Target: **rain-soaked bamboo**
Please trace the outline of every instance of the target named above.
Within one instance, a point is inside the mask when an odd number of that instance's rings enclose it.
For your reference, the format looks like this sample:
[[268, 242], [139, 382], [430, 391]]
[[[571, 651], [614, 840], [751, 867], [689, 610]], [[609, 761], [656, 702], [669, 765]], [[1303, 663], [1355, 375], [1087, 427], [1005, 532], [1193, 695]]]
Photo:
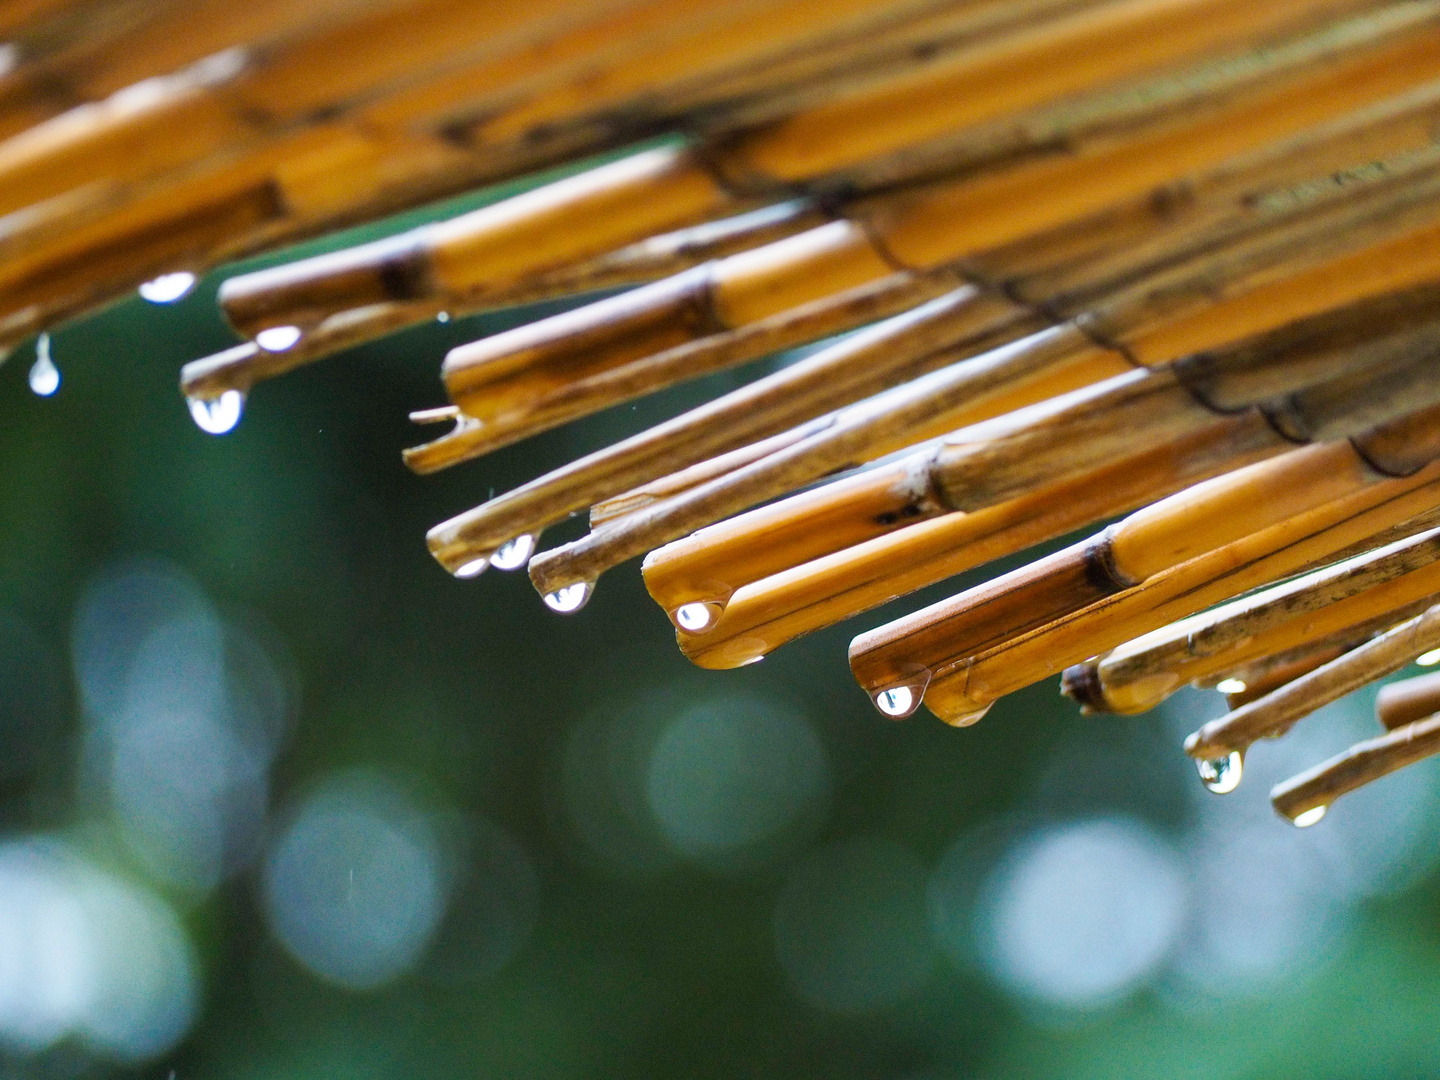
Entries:
[[1148, 634], [1064, 672], [1061, 688], [1090, 711], [1129, 714], [1149, 710], [1187, 682], [1236, 667], [1258, 657], [1308, 644], [1440, 593], [1440, 532], [1432, 531], [1375, 550]]
[[[956, 58], [957, 74], [943, 70], [900, 82], [901, 98], [912, 107], [898, 111], [888, 83], [821, 107], [810, 127], [799, 116], [715, 153], [678, 149], [642, 168], [617, 163], [605, 177], [542, 192], [421, 230], [389, 245], [375, 245], [234, 280], [221, 298], [232, 321], [247, 335], [277, 325], [310, 326], [336, 310], [435, 291], [475, 288], [600, 251], [692, 217], [720, 212], [729, 186], [715, 174], [763, 175], [771, 185], [809, 178], [983, 118], [997, 118], [1018, 108], [1196, 51], [1206, 41], [1232, 40], [1330, 6], [1306, 0], [1251, 9], [1219, 0], [1143, 0], [1043, 24], [1034, 38], [1001, 39], [994, 54]], [[1048, 222], [1023, 213], [1010, 237], [992, 234], [993, 224], [972, 237], [943, 203], [970, 188], [945, 185], [892, 213], [877, 206], [872, 224], [889, 250], [882, 254], [860, 228], [778, 248], [760, 276], [744, 275], [722, 291], [732, 327], [825, 294], [893, 271], [895, 258], [911, 266], [931, 266], [1096, 208], [1127, 193], [1123, 180], [1095, 186], [1096, 167], [1120, 177], [1125, 171], [1101, 163], [1102, 154], [1075, 164], [1091, 179], [1087, 188], [1078, 174], [1049, 181], [1054, 192], [1075, 192], [1056, 201]], [[1367, 24], [1372, 40], [1398, 39], [1344, 59], [1319, 61], [1319, 70], [1246, 102], [1190, 127], [1191, 140], [1164, 133], [1129, 144], [1138, 161], [1147, 161], [1130, 193], [1410, 88], [1432, 76], [1423, 34], [1413, 30], [1433, 14], [1413, 7], [1373, 16]], [[1116, 19], [1132, 29], [1159, 19], [1168, 29], [1115, 48]], [[1109, 47], [1092, 51], [1085, 64], [1053, 64], [1057, 41], [1064, 53], [1104, 39]], [[948, 255], [919, 242], [921, 217], [945, 218], [945, 226], [928, 220], [922, 231], [940, 230]], [[891, 115], [884, 125], [863, 123], [875, 100]], [[1021, 168], [1008, 187], [1032, 189], [1040, 178]], [[989, 198], [1000, 211], [1010, 196], [1004, 183]], [[1391, 79], [1399, 65], [1414, 75]], [[1042, 194], [1026, 191], [1027, 203]]]
[[1201, 727], [1186, 739], [1185, 752], [1195, 758], [1212, 759], [1245, 749], [1257, 739], [1287, 728], [1314, 711], [1365, 685], [1404, 668], [1423, 653], [1440, 646], [1440, 608], [1432, 607], [1308, 674], [1247, 705]]
[[[1210, 605], [1293, 572], [1437, 505], [1437, 466], [1431, 465], [1408, 477], [1381, 480], [1348, 444], [1323, 444], [1222, 476], [1131, 515], [1099, 536], [1094, 545], [1081, 544], [857, 637], [851, 647], [852, 671], [871, 696], [907, 687], [912, 711], [922, 691], [931, 710], [954, 723], [978, 718], [996, 698]], [[1084, 575], [1085, 566], [1100, 568], [1094, 580]], [[1109, 567], [1124, 575], [1118, 582]], [[1119, 581], [1140, 581], [1126, 588]]]
[[1440, 752], [1440, 716], [1433, 716], [1403, 726], [1376, 738], [1355, 744], [1342, 753], [1272, 788], [1271, 801], [1276, 811], [1297, 826], [1306, 827], [1316, 823], [1336, 799], [1402, 768]]
[[[1258, 247], [1263, 257], [1244, 247], [1231, 262], [1221, 257], [1141, 285], [1111, 304], [1104, 317], [1088, 320], [1108, 330], [1132, 329], [1131, 335], [1104, 334], [1099, 341], [1123, 340], [1125, 352], [1099, 345], [1091, 329], [1074, 324], [937, 373], [839, 415], [831, 427], [747, 467], [611, 523], [566, 546], [537, 556], [530, 568], [542, 595], [582, 581], [592, 583], [608, 568], [762, 500], [781, 495], [807, 481], [993, 414], [984, 395], [1007, 394], [1012, 402], [1030, 386], [1034, 401], [1129, 370], [1130, 362], [1157, 363], [1359, 297], [1435, 276], [1440, 259], [1407, 254], [1402, 264], [1391, 260], [1402, 249], [1416, 253], [1427, 245], [1415, 240], [1438, 229], [1426, 212], [1419, 230], [1404, 231], [1405, 215], [1385, 220], [1385, 228], [1401, 227], [1400, 238], [1324, 261], [1324, 257], [1353, 237], [1308, 231], [1304, 257], [1321, 260], [1275, 282], [1266, 260], [1282, 253], [1304, 263], [1294, 244]], [[1225, 279], [1224, 270], [1234, 277], [1230, 283], [1241, 295], [1214, 304], [1213, 293]], [[1244, 293], [1244, 282], [1258, 277], [1263, 284]], [[1361, 236], [1379, 224], [1369, 217]], [[897, 500], [897, 511], [909, 500]]]
[[1380, 688], [1376, 701], [1376, 717], [1385, 728], [1392, 730], [1440, 712], [1440, 671], [1388, 684]]

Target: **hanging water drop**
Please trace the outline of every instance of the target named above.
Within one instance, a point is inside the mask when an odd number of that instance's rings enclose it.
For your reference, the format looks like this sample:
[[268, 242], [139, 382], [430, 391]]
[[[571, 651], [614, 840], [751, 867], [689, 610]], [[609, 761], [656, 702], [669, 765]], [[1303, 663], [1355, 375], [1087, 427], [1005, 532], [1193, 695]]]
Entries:
[[300, 328], [295, 326], [281, 326], [268, 328], [259, 332], [255, 337], [255, 343], [262, 349], [268, 352], [280, 352], [287, 351], [298, 343], [302, 335]]
[[535, 547], [535, 538], [528, 534], [522, 534], [501, 546], [489, 559], [489, 564], [500, 570], [509, 571], [519, 569], [527, 563]]
[[1219, 693], [1227, 695], [1232, 695], [1244, 693], [1247, 689], [1247, 685], [1243, 680], [1236, 678], [1227, 678], [1217, 683], [1215, 688]]
[[223, 392], [219, 397], [211, 399], [192, 397], [187, 400], [193, 420], [201, 430], [213, 435], [220, 435], [231, 431], [239, 422], [243, 413], [246, 397], [245, 393], [234, 388]]
[[139, 286], [138, 293], [146, 301], [157, 304], [168, 304], [176, 302], [188, 294], [194, 287], [197, 281], [196, 275], [189, 272], [177, 272], [162, 275]]
[[1225, 757], [1213, 759], [1201, 759], [1196, 761], [1197, 770], [1202, 781], [1208, 790], [1217, 794], [1226, 794], [1234, 791], [1240, 784], [1243, 773], [1243, 755], [1235, 750]]
[[719, 618], [723, 611], [722, 605], [714, 602], [693, 602], [679, 606], [673, 613], [672, 617], [676, 626], [689, 633], [699, 633], [709, 628]]
[[917, 709], [919, 703], [917, 694], [909, 686], [902, 686], [881, 691], [874, 696], [874, 704], [880, 712], [888, 717], [901, 718], [908, 716]]
[[1322, 819], [1326, 814], [1328, 807], [1324, 804], [1310, 808], [1292, 817], [1292, 822], [1296, 827], [1305, 828], [1313, 825]]
[[571, 585], [565, 586], [544, 596], [544, 601], [548, 607], [557, 612], [564, 613], [572, 613], [579, 610], [589, 599], [591, 592], [591, 586], [583, 581]]
[[48, 333], [41, 333], [37, 339], [36, 346], [36, 360], [30, 370], [28, 378], [30, 388], [36, 394], [43, 397], [51, 396], [58, 390], [61, 379], [59, 370], [52, 360], [50, 349], [50, 338]]
[[436, 321], [442, 323], [448, 323], [452, 317], [448, 311], [441, 311], [436, 316]]
[[491, 558], [483, 556], [482, 557], [468, 561], [452, 572], [454, 577], [465, 579], [476, 577], [489, 567]]
[[1416, 658], [1415, 663], [1420, 666], [1433, 666], [1440, 662], [1440, 648], [1423, 653]]

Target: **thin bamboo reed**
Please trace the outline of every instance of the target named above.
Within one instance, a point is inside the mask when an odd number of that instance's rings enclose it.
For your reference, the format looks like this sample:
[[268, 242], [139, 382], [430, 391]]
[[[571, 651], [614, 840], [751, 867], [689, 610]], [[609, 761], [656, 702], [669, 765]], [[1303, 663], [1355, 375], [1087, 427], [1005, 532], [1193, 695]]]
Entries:
[[1440, 752], [1440, 715], [1404, 725], [1377, 738], [1357, 743], [1344, 752], [1274, 787], [1271, 792], [1271, 801], [1277, 812], [1298, 826], [1305, 827], [1316, 823], [1336, 799], [1397, 770]]
[[[712, 180], [711, 168], [725, 169], [714, 153], [690, 155], [680, 152], [666, 169], [630, 169], [599, 191], [574, 186], [545, 202], [546, 210], [526, 224], [540, 198], [511, 209], [500, 224], [501, 212], [458, 219], [446, 229], [434, 229], [415, 237], [409, 256], [427, 289], [472, 288], [594, 251], [601, 242], [618, 243], [610, 229], [591, 235], [582, 224], [619, 207], [653, 207], [653, 220], [630, 220], [634, 229], [678, 225], [678, 215], [724, 200], [724, 193]], [[343, 259], [295, 264], [288, 274], [238, 279], [221, 298], [232, 322], [249, 335], [274, 325], [308, 325], [341, 308], [401, 297], [386, 293], [383, 272], [395, 255], [393, 248], [354, 249]], [[781, 309], [768, 294], [777, 288], [793, 304], [815, 299], [838, 287], [888, 273], [894, 268], [861, 231], [855, 230], [776, 249], [771, 266], [745, 274], [722, 290], [730, 326], [770, 315]], [[907, 115], [906, 137], [915, 137], [923, 115], [930, 115], [928, 132], [937, 133], [986, 113], [998, 117], [1016, 107], [1016, 94], [1025, 92], [996, 78], [995, 70], [1014, 63], [1015, 52], [1049, 57], [1054, 46], [1048, 41], [1042, 46], [1023, 41], [1008, 51], [1001, 42], [1002, 58], [982, 64], [974, 89], [962, 96], [932, 92], [933, 76], [908, 93], [916, 105]], [[1309, 0], [1251, 8], [1210, 0], [1171, 0], [1164, 5], [1148, 0], [1127, 7], [1141, 20], [1204, 12], [1211, 16], [1201, 21], [1222, 39], [1277, 25], [1305, 11], [1318, 12], [1328, 7]], [[870, 131], [827, 122], [824, 150], [805, 175], [814, 175], [879, 153]], [[1145, 46], [1106, 54], [1113, 78], [1129, 63], [1134, 71], [1156, 62], [1166, 48], [1193, 51], [1210, 31], [1176, 25], [1174, 34], [1157, 33]], [[1409, 63], [1416, 75], [1408, 83], [1368, 87], [1336, 104], [1331, 116], [1425, 81], [1424, 50], [1396, 51], [1393, 47], [1370, 58], [1372, 68], [1382, 54], [1393, 63]], [[906, 210], [896, 222], [873, 223], [899, 260], [908, 260], [902, 220], [908, 220]], [[557, 204], [562, 201], [576, 251], [555, 250], [555, 231], [547, 216], [562, 212]], [[1416, 21], [1420, 11], [1406, 9], [1399, 19], [1380, 19], [1379, 36], [1399, 34], [1405, 20]], [[1310, 86], [1303, 78], [1294, 89], [1308, 88], [1295, 104], [1333, 93], [1333, 79]], [[766, 167], [776, 168], [772, 181], [799, 180], [775, 154], [762, 152]], [[1323, 119], [1322, 112], [1306, 106], [1290, 132]], [[986, 245], [957, 237], [949, 258]], [[1366, 64], [1337, 67], [1359, 80]], [[1242, 145], [1234, 139], [1212, 161], [1239, 151]], [[1031, 92], [1042, 96], [1054, 89], [1037, 80]], [[1273, 139], [1280, 131], [1265, 131], [1250, 146]], [[1079, 211], [1074, 206], [1048, 222], [1053, 225]], [[1091, 40], [1099, 27], [1089, 26], [1077, 40]], [[931, 266], [946, 260], [940, 256], [910, 263]], [[1205, 157], [1197, 147], [1189, 154], [1196, 167]], [[1162, 179], [1156, 174], [1132, 190], [1139, 191]], [[1114, 33], [1113, 20], [1104, 22], [1104, 34]], [[1047, 34], [1055, 35], [1057, 23], [1046, 23]], [[1050, 78], [1063, 81], [1063, 65]], [[797, 280], [797, 273], [810, 281], [808, 287]], [[1018, 229], [1014, 237], [1040, 226]], [[1102, 202], [1121, 196], [1117, 190]], [[1230, 14], [1216, 18], [1218, 8]], [[756, 158], [753, 146], [746, 160]]]
[[1422, 654], [1440, 645], [1440, 608], [1433, 607], [1295, 681], [1215, 721], [1206, 724], [1186, 739], [1185, 752], [1195, 758], [1215, 758], [1244, 749], [1257, 739], [1287, 728], [1316, 710], [1373, 681], [1400, 670]]
[[[1435, 464], [1409, 477], [1374, 481], [1360, 457], [1343, 444], [1312, 447], [1214, 479], [1141, 511], [1106, 532], [1088, 560], [1079, 546], [855, 638], [851, 648], [852, 671], [872, 697], [893, 689], [911, 688], [910, 712], [923, 690], [928, 707], [950, 723], [973, 722], [1000, 696], [1208, 606], [1289, 574], [1439, 504]], [[1067, 570], [1096, 560], [1116, 567], [1141, 585], [1117, 590], [1108, 574], [1094, 582]], [[1043, 611], [1022, 604], [1022, 594], [1046, 603]], [[1034, 630], [1008, 629], [1016, 614]], [[1317, 498], [1327, 485], [1335, 497], [1323, 503]], [[1055, 586], [1045, 596], [1039, 594], [1048, 580]]]
[[1440, 593], [1440, 533], [1432, 531], [1375, 550], [1133, 640], [1102, 656], [1066, 670], [1061, 689], [1092, 712], [1131, 714], [1149, 710], [1187, 682], [1232, 669], [1255, 658], [1314, 642]]

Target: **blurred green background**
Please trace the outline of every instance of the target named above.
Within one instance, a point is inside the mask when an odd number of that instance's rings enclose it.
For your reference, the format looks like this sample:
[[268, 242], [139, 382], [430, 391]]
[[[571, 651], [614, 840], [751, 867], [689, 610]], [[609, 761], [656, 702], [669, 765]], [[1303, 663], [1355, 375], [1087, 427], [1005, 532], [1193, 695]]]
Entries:
[[[173, 306], [131, 301], [53, 334], [60, 389], [44, 399], [27, 389], [28, 348], [0, 369], [0, 826], [0, 1068], [5, 1076], [310, 1077], [1140, 1077], [1407, 1077], [1440, 1073], [1440, 876], [1440, 774], [1422, 765], [1346, 800], [1303, 834], [1268, 810], [1268, 786], [1375, 730], [1364, 693], [1253, 752], [1239, 793], [1206, 794], [1178, 747], [1184, 733], [1224, 708], [1219, 694], [1186, 691], [1149, 717], [1082, 719], [1049, 682], [1002, 702], [974, 729], [951, 731], [923, 712], [902, 725], [881, 720], [850, 679], [844, 652], [852, 634], [979, 578], [966, 579], [792, 645], [741, 672], [703, 673], [685, 662], [632, 565], [610, 575], [578, 616], [547, 612], [521, 573], [451, 581], [425, 553], [424, 530], [488, 496], [768, 370], [772, 360], [629, 405], [428, 479], [409, 475], [397, 452], [431, 433], [408, 424], [406, 411], [442, 403], [437, 366], [447, 347], [537, 317], [535, 308], [420, 327], [258, 387], [236, 431], [214, 438], [195, 428], [175, 387], [179, 365], [232, 343], [213, 302], [218, 273]], [[512, 186], [306, 246], [320, 251], [496, 197]]]

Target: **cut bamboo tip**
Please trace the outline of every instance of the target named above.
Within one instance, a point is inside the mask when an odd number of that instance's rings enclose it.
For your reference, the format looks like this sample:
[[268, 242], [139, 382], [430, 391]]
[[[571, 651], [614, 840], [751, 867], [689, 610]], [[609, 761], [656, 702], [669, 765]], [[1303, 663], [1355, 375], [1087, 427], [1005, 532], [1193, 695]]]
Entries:
[[1392, 730], [1440, 712], [1440, 671], [1389, 684], [1380, 689], [1376, 702], [1376, 717], [1385, 728]]
[[1400, 769], [1440, 752], [1440, 716], [1431, 716], [1405, 725], [1376, 738], [1358, 743], [1342, 753], [1274, 787], [1271, 792], [1271, 801], [1276, 811], [1297, 826], [1306, 827], [1319, 821], [1338, 798]]
[[1403, 668], [1421, 654], [1440, 645], [1440, 607], [1433, 607], [1332, 661], [1215, 721], [1206, 724], [1185, 739], [1185, 752], [1194, 758], [1217, 758], [1247, 748], [1252, 742], [1288, 727], [1323, 706], [1367, 684]]
[[721, 214], [736, 206], [689, 150], [661, 147], [601, 166], [449, 220], [429, 224], [386, 239], [229, 279], [220, 288], [219, 301], [232, 326], [251, 339], [268, 329], [292, 326], [306, 332], [331, 314], [375, 304], [495, 290], [502, 293], [531, 274], [609, 252], [660, 231]]

